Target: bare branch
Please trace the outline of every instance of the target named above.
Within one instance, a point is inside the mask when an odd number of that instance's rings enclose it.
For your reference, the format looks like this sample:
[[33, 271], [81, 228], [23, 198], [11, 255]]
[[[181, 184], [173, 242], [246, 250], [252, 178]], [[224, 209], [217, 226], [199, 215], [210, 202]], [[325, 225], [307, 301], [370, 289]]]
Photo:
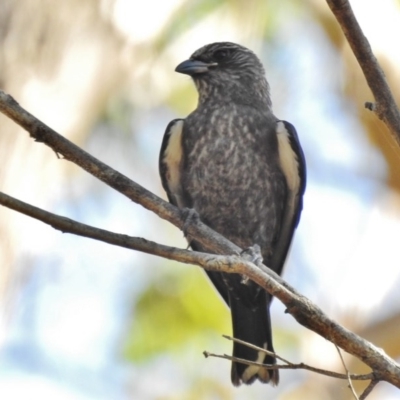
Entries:
[[14, 210], [31, 217], [51, 226], [55, 229], [65, 233], [69, 233], [88, 238], [101, 241], [113, 245], [139, 251], [188, 264], [194, 264], [208, 270], [231, 273], [244, 273], [249, 265], [256, 269], [256, 266], [237, 255], [227, 256], [210, 254], [206, 253], [187, 250], [164, 245], [142, 238], [119, 234], [78, 222], [66, 217], [60, 216], [23, 202], [15, 198], [0, 192], [0, 204], [6, 207]]
[[378, 380], [373, 379], [369, 384], [365, 390], [364, 391], [359, 398], [359, 400], [365, 400], [367, 397], [372, 391], [379, 382]]
[[205, 254], [163, 245], [141, 238], [126, 236], [128, 235], [119, 234], [87, 225], [62, 216], [51, 213], [26, 203], [0, 192], [0, 204], [14, 210], [41, 221], [64, 233], [69, 233], [101, 241], [110, 244], [174, 260], [185, 263], [189, 263], [204, 266], [210, 257], [218, 257]]
[[[265, 353], [273, 356], [277, 359], [280, 360], [289, 366], [295, 366], [294, 370], [295, 369], [304, 369], [321, 374], [330, 376], [341, 379], [348, 379], [348, 377], [355, 380], [369, 380], [374, 378], [374, 373], [364, 374], [354, 374], [352, 375], [348, 373], [346, 375], [313, 367], [303, 363], [295, 364], [272, 352], [266, 349], [256, 346], [252, 344], [236, 338], [226, 335], [221, 335], [225, 338], [241, 344], [248, 347]], [[288, 369], [286, 366], [284, 369]], [[252, 363], [248, 365], [253, 365]]]
[[[154, 212], [160, 217], [170, 222], [182, 230], [185, 221], [178, 209], [120, 173], [103, 163], [56, 132], [25, 110], [9, 95], [0, 90], [0, 111], [26, 130], [35, 140], [48, 146], [59, 156], [74, 163], [133, 201]], [[221, 254], [238, 254], [242, 249], [212, 230], [200, 221], [188, 225], [186, 233], [195, 238], [211, 251]]]
[[[287, 311], [302, 325], [320, 335], [361, 360], [373, 370], [376, 379], [388, 381], [400, 389], [400, 366], [382, 351], [367, 341], [344, 328], [329, 318], [314, 304], [298, 293], [275, 273], [263, 265], [257, 266], [239, 257], [241, 249], [199, 221], [187, 225], [187, 233], [205, 246], [210, 253], [229, 254], [225, 256], [212, 255], [181, 250], [165, 247], [158, 247], [159, 255], [164, 251], [164, 257], [199, 265], [204, 268], [231, 273], [239, 273], [251, 279], [281, 301], [287, 307]], [[185, 222], [179, 210], [87, 153], [58, 134], [26, 111], [11, 97], [0, 91], [0, 110], [29, 132], [36, 141], [43, 142], [64, 158], [73, 162], [132, 200], [140, 204], [178, 227], [182, 228]], [[148, 252], [152, 254], [156, 254], [151, 246], [146, 248], [146, 244], [151, 242], [136, 238], [136, 249]], [[62, 231], [72, 231], [71, 219], [64, 219]], [[92, 231], [93, 236], [85, 235], [98, 240], [104, 240]], [[109, 237], [105, 241], [116, 245], [115, 238]], [[50, 225], [55, 226], [54, 219]], [[152, 243], [151, 245], [163, 246]], [[32, 214], [27, 214], [38, 218]]]
[[262, 352], [275, 358], [289, 365], [293, 364], [275, 353], [268, 350], [252, 344], [248, 342], [226, 335], [222, 335], [223, 337], [227, 339], [241, 344], [255, 350]]
[[[297, 364], [291, 363], [287, 365], [277, 364], [270, 365], [235, 357], [226, 354], [222, 355], [208, 352], [204, 351], [203, 353], [206, 358], [209, 357], [219, 358], [237, 362], [244, 364], [253, 366], [264, 367], [268, 369], [293, 370], [301, 369], [306, 370], [319, 374], [339, 379], [348, 379], [347, 375], [310, 366], [306, 364], [302, 363]], [[373, 379], [374, 375], [372, 374], [357, 375], [357, 374], [350, 375], [352, 380], [368, 380]]]
[[392, 134], [398, 145], [400, 145], [400, 113], [386, 80], [384, 73], [372, 51], [369, 43], [362, 31], [355, 16], [348, 0], [326, 0], [341, 27], [346, 38], [354, 54], [357, 59], [375, 99], [376, 103], [373, 108], [369, 102], [367, 108], [373, 110], [381, 120], [385, 123]]
[[337, 346], [335, 346], [341, 360], [343, 366], [346, 372], [346, 376], [349, 383], [349, 386], [353, 395], [356, 400], [359, 400], [358, 396], [356, 392], [352, 383], [352, 379], [349, 371], [347, 367], [341, 352], [340, 348]]
[[221, 355], [204, 351], [203, 354], [206, 358], [211, 357], [225, 359], [231, 361], [238, 362], [247, 365], [260, 367], [264, 367], [267, 369], [290, 369], [290, 367], [286, 365], [271, 364], [265, 364], [236, 357], [231, 356], [226, 354]]

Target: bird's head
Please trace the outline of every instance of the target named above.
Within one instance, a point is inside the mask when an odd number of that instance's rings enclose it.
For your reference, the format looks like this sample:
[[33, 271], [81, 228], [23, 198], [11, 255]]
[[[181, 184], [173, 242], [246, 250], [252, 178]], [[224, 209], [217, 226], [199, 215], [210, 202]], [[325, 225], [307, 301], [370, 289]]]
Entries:
[[200, 97], [200, 102], [217, 96], [222, 97], [228, 101], [253, 104], [255, 100], [263, 99], [270, 107], [269, 87], [265, 77], [265, 72], [262, 64], [256, 55], [250, 50], [240, 45], [229, 42], [217, 42], [203, 47], [194, 52], [189, 59], [181, 63], [176, 67], [176, 71], [191, 76], [198, 90]]

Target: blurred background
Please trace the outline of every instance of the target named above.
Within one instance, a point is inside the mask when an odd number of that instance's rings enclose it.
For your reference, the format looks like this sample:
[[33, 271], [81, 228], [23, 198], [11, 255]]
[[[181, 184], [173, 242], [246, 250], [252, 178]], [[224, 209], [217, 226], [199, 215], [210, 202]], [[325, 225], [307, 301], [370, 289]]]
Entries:
[[[196, 93], [189, 78], [174, 72], [175, 66], [204, 44], [216, 41], [236, 41], [254, 50], [262, 59], [270, 82], [275, 115], [296, 125], [306, 156], [308, 168], [308, 183], [303, 214], [283, 277], [340, 323], [368, 339], [395, 358], [400, 358], [400, 271], [398, 245], [400, 226], [400, 151], [383, 124], [363, 104], [373, 99], [358, 65], [324, 0], [150, 0], [144, 1], [116, 0], [0, 0], [0, 86], [36, 117], [105, 162], [165, 199], [158, 175], [158, 154], [164, 130], [170, 119], [186, 116], [196, 105]], [[220, 336], [231, 333], [229, 313], [200, 269], [61, 233], [41, 223], [2, 207], [0, 213], [0, 392], [3, 399], [121, 400], [274, 399], [352, 399], [346, 382], [299, 371], [283, 371], [278, 389], [256, 383], [250, 387], [231, 387], [229, 361], [202, 357], [202, 352], [231, 353], [231, 344]], [[182, 247], [187, 246], [181, 232], [102, 184], [74, 165], [58, 159], [51, 150], [33, 141], [12, 122], [0, 115], [0, 190], [34, 205], [98, 227]], [[351, 0], [354, 11], [399, 101], [400, 56], [397, 39], [400, 35], [400, 1], [392, 0], [374, 2]], [[277, 300], [272, 303], [275, 349], [287, 359], [337, 371], [344, 371], [335, 348], [328, 342], [298, 325]], [[400, 392], [381, 382], [369, 399], [400, 399]], [[345, 358], [351, 373], [369, 371], [350, 357]], [[355, 384], [359, 393], [365, 385]]]

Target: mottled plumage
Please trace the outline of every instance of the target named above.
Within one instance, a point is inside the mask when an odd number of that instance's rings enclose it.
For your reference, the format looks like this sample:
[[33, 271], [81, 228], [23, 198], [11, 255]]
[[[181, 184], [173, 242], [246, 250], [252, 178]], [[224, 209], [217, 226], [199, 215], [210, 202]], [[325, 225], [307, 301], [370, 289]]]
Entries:
[[[174, 120], [167, 127], [160, 154], [160, 176], [170, 202], [181, 208], [187, 207], [195, 209], [203, 222], [244, 249], [256, 244], [260, 246], [264, 263], [280, 274], [292, 239], [294, 230], [298, 223], [302, 207], [302, 198], [305, 187], [305, 161], [294, 126], [275, 117], [272, 112], [268, 84], [265, 78], [262, 64], [253, 52], [237, 44], [224, 42], [207, 45], [196, 51], [190, 58], [179, 65], [176, 70], [192, 77], [199, 94], [199, 105], [187, 118]], [[242, 282], [242, 276], [208, 272], [209, 277], [232, 311], [233, 336], [273, 351], [269, 308], [272, 297], [252, 281]], [[248, 384], [257, 379], [277, 385], [279, 378], [279, 371], [233, 363], [231, 377], [234, 385]], [[232, 355], [236, 357], [272, 364], [276, 362], [274, 358], [235, 343]], [[191, 242], [192, 249], [205, 251], [199, 243]]]

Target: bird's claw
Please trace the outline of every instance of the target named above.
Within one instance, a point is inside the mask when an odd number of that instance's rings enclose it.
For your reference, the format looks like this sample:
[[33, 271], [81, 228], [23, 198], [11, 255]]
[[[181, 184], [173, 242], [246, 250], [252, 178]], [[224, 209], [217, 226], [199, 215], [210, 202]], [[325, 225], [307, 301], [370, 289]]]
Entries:
[[199, 215], [195, 209], [191, 208], [182, 208], [184, 209], [180, 209], [181, 216], [184, 221], [184, 224], [182, 230], [185, 237], [188, 238], [189, 235], [188, 235], [187, 231], [190, 225], [198, 222], [200, 218]]
[[[263, 258], [261, 253], [261, 249], [259, 245], [255, 243], [255, 245], [249, 247], [243, 250], [240, 254], [240, 256], [244, 258], [244, 259], [253, 263], [258, 266], [261, 266], [263, 262]], [[249, 279], [248, 277], [243, 275], [242, 284], [247, 284], [248, 283]]]
[[256, 244], [254, 245], [249, 247], [243, 250], [240, 255], [245, 259], [257, 265], [258, 266], [262, 264], [263, 260], [262, 253], [261, 255], [261, 250], [260, 245]]

